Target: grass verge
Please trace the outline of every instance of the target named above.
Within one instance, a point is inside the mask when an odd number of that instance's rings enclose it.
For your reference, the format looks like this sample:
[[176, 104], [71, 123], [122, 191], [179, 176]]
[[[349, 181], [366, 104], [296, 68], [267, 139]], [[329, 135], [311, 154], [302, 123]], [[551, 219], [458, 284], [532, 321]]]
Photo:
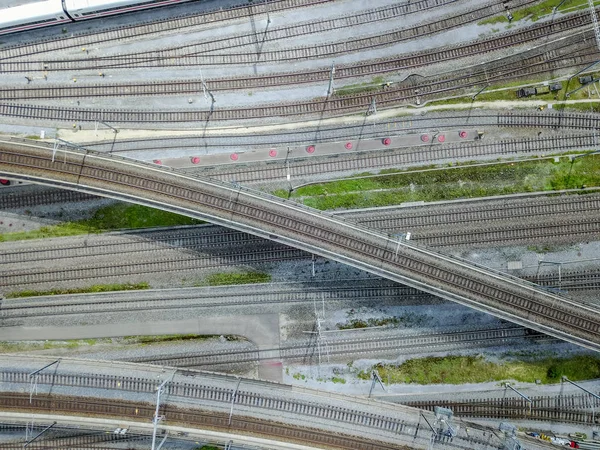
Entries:
[[385, 82], [383, 76], [378, 76], [373, 78], [371, 82], [353, 84], [347, 85], [335, 90], [335, 94], [339, 96], [352, 95], [363, 93], [371, 92], [380, 90]]
[[195, 286], [215, 286], [226, 285], [247, 284], [266, 283], [271, 281], [271, 275], [266, 273], [256, 272], [246, 272], [244, 273], [219, 273], [210, 275], [206, 279], [199, 283], [195, 284]]
[[149, 289], [150, 285], [146, 282], [139, 283], [112, 284], [102, 285], [95, 285], [85, 288], [61, 289], [55, 289], [42, 291], [30, 290], [19, 291], [11, 292], [5, 295], [6, 298], [16, 298], [41, 296], [60, 295], [70, 294], [91, 293], [105, 292]]
[[439, 168], [434, 170], [415, 170], [404, 172], [381, 173], [377, 176], [368, 178], [353, 178], [304, 186], [293, 192], [292, 196], [301, 199], [305, 205], [324, 210], [361, 208], [387, 206], [416, 201], [438, 201], [532, 192], [600, 186], [600, 157], [593, 155], [572, 161], [562, 157], [558, 163], [551, 159], [505, 162], [487, 165]]
[[[409, 360], [400, 365], [387, 365], [379, 364], [372, 368], [377, 369], [382, 379], [395, 383], [437, 384], [442, 383], [451, 384], [478, 383], [509, 380], [532, 383], [538, 380], [545, 384], [559, 382], [563, 375], [574, 381], [600, 378], [600, 357], [589, 355], [581, 355], [568, 358], [560, 358], [550, 357], [529, 361], [505, 361], [497, 363], [488, 361], [480, 356], [461, 356], [431, 357]], [[371, 369], [359, 373], [359, 379], [370, 379]]]
[[[528, 17], [531, 21], [537, 21], [542, 16], [550, 14], [553, 12], [553, 8], [557, 6], [558, 2], [555, 0], [546, 0], [542, 2], [531, 6], [511, 11], [514, 22]], [[588, 4], [587, 0], [566, 0], [561, 6], [560, 11], [567, 11], [571, 12], [576, 10], [588, 8]], [[508, 19], [506, 15], [502, 15], [486, 19], [478, 22], [479, 25], [502, 23], [509, 23]]]
[[191, 225], [204, 223], [203, 221], [140, 205], [134, 205], [123, 203], [119, 203], [101, 208], [96, 211], [92, 218], [83, 220], [44, 227], [32, 231], [0, 234], [0, 241], [12, 241], [77, 235], [124, 229], [133, 229], [164, 226]]

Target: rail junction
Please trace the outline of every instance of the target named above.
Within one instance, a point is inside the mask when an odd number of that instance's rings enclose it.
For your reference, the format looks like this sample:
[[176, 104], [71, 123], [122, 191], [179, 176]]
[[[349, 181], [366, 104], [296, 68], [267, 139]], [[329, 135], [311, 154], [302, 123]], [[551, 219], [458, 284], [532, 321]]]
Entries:
[[[598, 440], [597, 382], [587, 381], [584, 388], [565, 377], [562, 355], [580, 362], [575, 381], [599, 376], [600, 308], [594, 295], [598, 285], [599, 8], [590, 0], [373, 0], [369, 5], [351, 0], [184, 0], [160, 9], [152, 1], [126, 0], [133, 9], [153, 8], [127, 15], [106, 0], [97, 9], [70, 14], [82, 0], [47, 0], [56, 7], [56, 17], [38, 18], [37, 0], [17, 0], [32, 16], [5, 24], [0, 13], [0, 232], [46, 233], [45, 224], [87, 217], [105, 203], [116, 209], [129, 202], [211, 223], [184, 227], [95, 233], [55, 239], [18, 242], [20, 234], [0, 235], [0, 350], [39, 349], [45, 355], [1, 355], [0, 448], [40, 438], [52, 447], [160, 448], [156, 434], [187, 450], [240, 450], [229, 437], [257, 448], [335, 449], [496, 448], [510, 450], [590, 445], [584, 432], [526, 436], [507, 420], [540, 432], [558, 423], [570, 431], [584, 431]], [[472, 392], [445, 384], [420, 388], [421, 375], [407, 375], [401, 370], [424, 360], [516, 360], [526, 364], [547, 354], [552, 364], [521, 390], [511, 379], [502, 394], [481, 384]], [[65, 423], [69, 414], [96, 416], [78, 435]], [[229, 279], [259, 279], [258, 285], [213, 286]], [[452, 383], [446, 369], [424, 383]], [[135, 288], [149, 290], [80, 294], [76, 292]], [[32, 183], [63, 190], [43, 195]], [[247, 375], [291, 384], [245, 379]], [[215, 441], [193, 432], [202, 427]], [[140, 342], [139, 347], [119, 347], [124, 342]], [[246, 375], [220, 375], [197, 369]], [[336, 393], [304, 386], [326, 386]]]

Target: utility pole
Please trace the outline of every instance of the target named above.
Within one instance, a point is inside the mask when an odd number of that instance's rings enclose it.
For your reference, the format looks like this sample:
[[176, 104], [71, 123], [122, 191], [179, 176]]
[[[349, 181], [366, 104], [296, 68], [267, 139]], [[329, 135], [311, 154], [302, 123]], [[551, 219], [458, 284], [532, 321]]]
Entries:
[[[58, 363], [62, 360], [60, 358], [35, 371], [30, 373], [28, 376], [30, 380], [30, 404], [32, 403], [32, 399], [34, 392], [37, 396], [37, 383], [39, 374], [44, 370]], [[46, 431], [56, 424], [56, 422], [52, 425], [48, 427], [31, 440], [29, 440], [30, 433], [33, 436], [34, 422], [34, 416], [32, 413], [31, 422], [31, 427], [29, 422], [27, 422], [26, 427], [26, 436], [25, 438], [26, 442], [24, 447], [38, 438]]]
[[160, 422], [161, 418], [159, 418], [160, 398], [165, 386], [174, 376], [176, 372], [175, 372], [168, 377], [168, 378], [163, 381], [157, 389], [157, 394], [155, 414], [153, 420], [153, 428], [152, 443], [151, 450], [159, 450], [162, 446], [169, 434], [165, 435], [163, 440], [157, 448], [155, 447], [156, 443], [156, 436], [158, 423]]

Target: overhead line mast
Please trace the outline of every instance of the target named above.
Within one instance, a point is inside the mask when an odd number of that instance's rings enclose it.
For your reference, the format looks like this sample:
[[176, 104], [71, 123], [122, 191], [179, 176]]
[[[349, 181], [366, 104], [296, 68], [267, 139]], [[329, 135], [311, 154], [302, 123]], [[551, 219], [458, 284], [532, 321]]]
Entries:
[[594, 0], [588, 0], [588, 4], [589, 4], [592, 21], [593, 26], [596, 39], [596, 43], [599, 50], [600, 50], [600, 28], [598, 22], [594, 4]]

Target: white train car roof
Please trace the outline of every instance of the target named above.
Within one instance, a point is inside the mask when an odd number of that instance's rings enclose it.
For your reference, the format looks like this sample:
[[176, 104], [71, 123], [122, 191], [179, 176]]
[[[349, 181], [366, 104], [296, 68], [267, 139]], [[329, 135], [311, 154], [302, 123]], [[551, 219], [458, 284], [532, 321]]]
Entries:
[[134, 11], [141, 8], [135, 5], [143, 5], [144, 9], [150, 5], [155, 6], [173, 4], [188, 0], [107, 0], [65, 0], [66, 9], [71, 15], [85, 13], [123, 8], [121, 11]]
[[0, 10], [0, 29], [27, 23], [32, 23], [49, 19], [62, 17], [66, 19], [66, 16], [62, 8], [61, 0], [45, 0], [4, 9]]

